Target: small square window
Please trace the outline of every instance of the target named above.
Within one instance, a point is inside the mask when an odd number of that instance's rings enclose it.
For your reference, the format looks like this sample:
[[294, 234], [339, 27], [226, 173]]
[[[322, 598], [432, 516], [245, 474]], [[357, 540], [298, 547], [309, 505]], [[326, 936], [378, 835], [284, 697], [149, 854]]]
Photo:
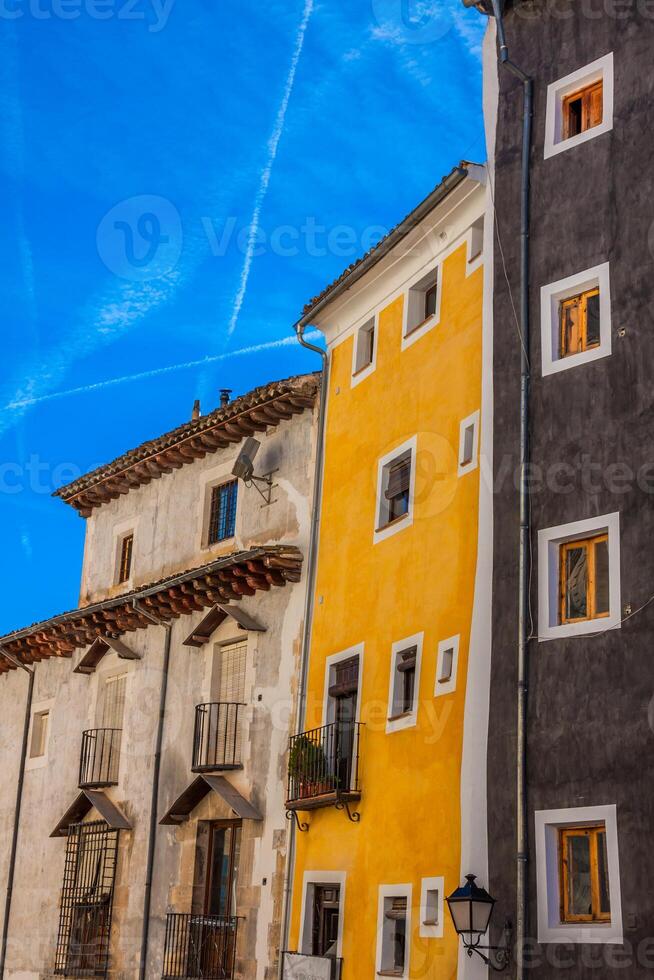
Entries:
[[211, 492], [208, 534], [208, 545], [215, 544], [233, 537], [235, 533], [238, 481], [234, 480], [212, 487]]
[[405, 517], [409, 511], [411, 482], [411, 470], [412, 454], [408, 450], [384, 466], [382, 478], [382, 498], [380, 505], [378, 528], [382, 528]]
[[456, 688], [459, 646], [460, 636], [454, 636], [440, 642], [438, 646], [434, 695], [439, 696], [453, 692]]
[[409, 288], [406, 298], [406, 309], [404, 329], [404, 337], [406, 338], [425, 327], [437, 318], [439, 310], [439, 298], [438, 267], [431, 270], [417, 282]]
[[43, 758], [46, 753], [49, 724], [49, 710], [42, 710], [34, 713], [32, 720], [32, 729], [29, 755], [30, 759]]
[[473, 470], [477, 467], [478, 443], [479, 412], [475, 412], [460, 423], [459, 446], [458, 475], [462, 476]]
[[482, 216], [474, 222], [470, 229], [468, 262], [472, 263], [480, 256], [483, 250], [484, 224], [484, 217]]
[[443, 937], [444, 899], [445, 890], [443, 877], [422, 878], [421, 888], [419, 935], [423, 938], [439, 938]]
[[606, 826], [602, 825], [586, 827], [559, 827], [559, 881], [561, 897], [561, 919], [562, 923], [595, 922], [611, 922], [611, 911]]
[[129, 581], [131, 575], [134, 538], [134, 533], [130, 532], [122, 537], [119, 543], [118, 580], [118, 584], [123, 584]]
[[541, 287], [541, 316], [542, 372], [544, 376], [574, 367], [611, 354], [611, 313], [609, 263], [605, 263]]
[[372, 318], [361, 326], [356, 333], [356, 344], [354, 370], [354, 374], [357, 375], [373, 365], [375, 357], [375, 347], [376, 339], [375, 318]]
[[613, 55], [609, 54], [549, 85], [547, 91], [544, 150], [545, 159], [606, 133], [613, 128]]
[[609, 616], [609, 567], [608, 534], [604, 533], [589, 539], [568, 541], [560, 545], [560, 572], [561, 594], [560, 624], [571, 623]]
[[602, 123], [603, 113], [603, 82], [601, 80], [563, 98], [562, 115], [562, 139], [565, 140], [578, 135]]

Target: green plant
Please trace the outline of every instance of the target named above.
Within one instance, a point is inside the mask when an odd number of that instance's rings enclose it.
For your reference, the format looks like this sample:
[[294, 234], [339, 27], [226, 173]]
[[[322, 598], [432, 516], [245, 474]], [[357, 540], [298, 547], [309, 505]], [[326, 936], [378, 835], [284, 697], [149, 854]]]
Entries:
[[306, 736], [301, 736], [295, 739], [289, 755], [289, 773], [292, 779], [301, 782], [309, 782], [313, 783], [324, 781], [328, 776], [327, 760], [322, 746]]

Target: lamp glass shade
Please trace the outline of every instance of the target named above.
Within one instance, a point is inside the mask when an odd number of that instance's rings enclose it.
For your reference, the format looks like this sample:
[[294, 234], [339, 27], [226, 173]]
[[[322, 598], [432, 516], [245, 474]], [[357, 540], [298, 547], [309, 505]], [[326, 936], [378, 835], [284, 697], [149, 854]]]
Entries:
[[466, 884], [460, 887], [447, 898], [448, 905], [455, 929], [458, 934], [473, 934], [482, 935], [486, 933], [488, 929], [495, 901], [486, 891], [475, 884], [475, 875], [468, 875]]

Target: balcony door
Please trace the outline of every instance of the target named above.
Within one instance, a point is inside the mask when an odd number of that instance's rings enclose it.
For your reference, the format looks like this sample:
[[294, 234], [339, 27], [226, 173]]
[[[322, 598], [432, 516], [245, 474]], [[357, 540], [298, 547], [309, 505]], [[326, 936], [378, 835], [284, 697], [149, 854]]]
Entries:
[[215, 662], [212, 683], [212, 698], [220, 706], [212, 712], [210, 723], [211, 730], [208, 734], [210, 745], [215, 745], [217, 758], [221, 758], [224, 763], [241, 761], [241, 722], [244, 704], [247, 661], [247, 639], [216, 647]]
[[194, 978], [219, 978], [232, 976], [235, 955], [236, 933], [236, 892], [240, 853], [241, 821], [220, 821], [208, 824], [208, 839], [204, 838], [202, 850], [206, 856], [206, 865], [204, 859], [196, 860], [196, 868], [204, 868], [204, 887], [203, 914], [192, 916], [189, 938], [189, 953], [186, 976]]
[[347, 792], [351, 789], [358, 703], [359, 656], [336, 663], [331, 669], [330, 676], [328, 719], [334, 725], [331, 758], [331, 769], [334, 775], [336, 789]]
[[338, 947], [339, 918], [340, 914], [340, 887], [332, 885], [314, 885], [314, 909], [312, 935], [312, 956], [336, 956]]

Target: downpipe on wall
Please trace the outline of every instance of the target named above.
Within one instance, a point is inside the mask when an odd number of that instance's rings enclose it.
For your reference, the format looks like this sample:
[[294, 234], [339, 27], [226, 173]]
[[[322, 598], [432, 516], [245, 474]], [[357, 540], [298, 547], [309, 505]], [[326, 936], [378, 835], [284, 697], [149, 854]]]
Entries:
[[15, 870], [25, 770], [32, 705], [34, 682], [34, 669], [29, 667], [0, 647], [0, 656], [17, 668], [24, 670], [29, 675], [24, 721], [14, 817], [8, 872], [3, 924], [2, 941], [0, 951], [0, 980], [4, 977], [9, 927]]
[[[319, 415], [313, 490], [306, 586], [298, 697], [295, 726], [295, 733], [303, 730], [305, 718], [307, 678], [313, 615], [322, 488], [324, 448], [329, 370], [329, 355], [321, 348], [307, 341], [303, 336], [307, 325], [300, 320], [295, 326], [298, 341], [304, 348], [318, 354], [322, 360], [322, 370], [319, 407]], [[290, 930], [290, 912], [292, 885], [295, 864], [296, 832], [295, 822], [291, 821], [285, 871], [283, 906], [278, 976], [283, 979], [283, 952], [287, 949]]]
[[516, 831], [516, 980], [525, 980], [524, 947], [527, 936], [528, 914], [528, 900], [527, 893], [528, 869], [527, 757], [527, 687], [529, 618], [530, 540], [530, 509], [528, 477], [530, 405], [530, 320], [529, 297], [530, 262], [530, 158], [533, 111], [533, 79], [510, 60], [503, 21], [503, 0], [492, 0], [492, 9], [497, 25], [500, 64], [521, 81], [523, 96], [521, 179], [520, 260], [520, 302], [521, 352], [519, 461], [519, 518], [520, 522], [519, 555], [517, 670], [518, 674], [517, 692]]
[[157, 733], [154, 760], [148, 839], [142, 931], [139, 967], [139, 980], [145, 980], [147, 963], [152, 885], [155, 852], [161, 759], [170, 659], [172, 631], [173, 625], [158, 618], [148, 609], [144, 608], [134, 599], [134, 608], [154, 625], [161, 625], [165, 630], [165, 635]]

